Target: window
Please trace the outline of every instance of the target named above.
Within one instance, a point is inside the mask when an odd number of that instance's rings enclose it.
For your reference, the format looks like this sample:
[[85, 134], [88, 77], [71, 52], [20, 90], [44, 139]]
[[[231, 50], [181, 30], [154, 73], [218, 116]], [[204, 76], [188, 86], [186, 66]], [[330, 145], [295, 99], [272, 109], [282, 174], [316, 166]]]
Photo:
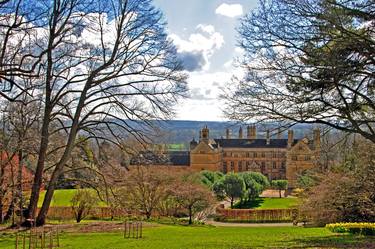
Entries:
[[265, 152], [262, 152], [261, 155], [262, 158], [266, 157], [265, 156]]
[[295, 156], [292, 156], [292, 160], [295, 161], [299, 160], [298, 159], [297, 156], [293, 155]]
[[254, 158], [257, 158], [257, 154], [258, 153], [254, 152]]
[[273, 169], [276, 169], [277, 167], [277, 166], [276, 162], [273, 162], [272, 165], [273, 165]]
[[242, 172], [242, 163], [240, 160], [238, 163], [238, 171], [241, 172]]
[[234, 163], [232, 160], [230, 163], [230, 170], [233, 171], [234, 171]]
[[227, 173], [227, 162], [223, 162], [223, 173]]
[[281, 168], [284, 169], [285, 169], [285, 162], [282, 162], [281, 164]]
[[305, 161], [310, 161], [311, 159], [312, 158], [308, 155], [305, 156]]

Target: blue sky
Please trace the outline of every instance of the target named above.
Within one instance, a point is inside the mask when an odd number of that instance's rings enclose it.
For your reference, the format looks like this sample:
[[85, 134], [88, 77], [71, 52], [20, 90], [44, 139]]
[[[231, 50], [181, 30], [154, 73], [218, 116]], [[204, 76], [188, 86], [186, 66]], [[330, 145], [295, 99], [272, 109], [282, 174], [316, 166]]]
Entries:
[[168, 23], [168, 30], [170, 37], [177, 47], [180, 57], [189, 73], [189, 85], [191, 97], [183, 101], [176, 107], [177, 115], [176, 119], [185, 120], [205, 120], [209, 121], [224, 120], [221, 111], [221, 104], [218, 96], [222, 87], [229, 83], [232, 75], [240, 73], [239, 69], [233, 63], [234, 59], [242, 54], [242, 50], [236, 47], [236, 38], [237, 34], [235, 28], [239, 23], [239, 18], [257, 6], [257, 0], [191, 0], [187, 1], [177, 0], [155, 0], [156, 6], [160, 8], [164, 13]]

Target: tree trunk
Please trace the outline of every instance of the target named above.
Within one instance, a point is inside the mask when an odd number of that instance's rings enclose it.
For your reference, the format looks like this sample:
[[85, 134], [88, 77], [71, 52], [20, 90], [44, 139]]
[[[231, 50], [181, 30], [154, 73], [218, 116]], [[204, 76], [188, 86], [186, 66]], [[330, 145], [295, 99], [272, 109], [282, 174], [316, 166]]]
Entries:
[[189, 207], [189, 225], [193, 224], [192, 223], [192, 209], [193, 208]]
[[17, 186], [18, 204], [20, 206], [18, 206], [20, 214], [20, 224], [22, 224], [23, 220], [23, 185], [22, 187], [23, 174], [22, 170], [23, 166], [23, 152], [21, 148], [18, 153], [19, 161], [17, 176]]
[[3, 222], [3, 199], [0, 195], [0, 224], [4, 223]]
[[233, 209], [234, 202], [234, 198], [231, 198], [231, 209]]
[[80, 99], [77, 106], [71, 128], [63, 155], [62, 156], [56, 166], [49, 181], [48, 187], [45, 195], [44, 200], [36, 221], [36, 225], [39, 226], [44, 225], [46, 217], [53, 195], [55, 188], [56, 183], [59, 177], [62, 173], [65, 165], [69, 159], [72, 151], [75, 145], [75, 141], [79, 126], [79, 121], [84, 104], [86, 99], [86, 95], [88, 90], [90, 86], [90, 81], [89, 79], [81, 93]]
[[[10, 220], [10, 219], [14, 213], [15, 201], [14, 197], [12, 197], [12, 200], [9, 206], [7, 211], [4, 216], [3, 221], [6, 222]], [[13, 227], [14, 223], [14, 219], [11, 221], [13, 221], [12, 224]]]
[[35, 171], [34, 178], [30, 200], [27, 217], [30, 220], [24, 222], [23, 225], [27, 226], [31, 226], [30, 218], [34, 220], [36, 215], [37, 205], [39, 199], [39, 195], [42, 184], [43, 175], [44, 167], [49, 140], [49, 119], [51, 111], [46, 107], [43, 120], [41, 141], [38, 155], [38, 159], [37, 166]]
[[283, 190], [279, 189], [279, 198], [281, 198], [282, 197], [281, 192]]

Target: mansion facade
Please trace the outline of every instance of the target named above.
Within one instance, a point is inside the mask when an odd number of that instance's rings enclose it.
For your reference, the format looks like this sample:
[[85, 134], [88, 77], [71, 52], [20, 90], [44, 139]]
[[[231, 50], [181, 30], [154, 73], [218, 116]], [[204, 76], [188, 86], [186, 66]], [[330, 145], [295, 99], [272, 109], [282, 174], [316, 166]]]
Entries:
[[190, 143], [190, 169], [197, 171], [203, 170], [220, 171], [224, 173], [231, 172], [239, 172], [250, 171], [259, 172], [265, 175], [269, 180], [284, 179], [288, 180], [288, 185], [292, 188], [296, 186], [298, 175], [306, 170], [316, 167], [320, 154], [320, 132], [318, 128], [313, 131], [313, 138], [294, 139], [294, 134], [293, 130], [289, 130], [287, 139], [282, 138], [279, 132], [277, 138], [271, 138], [269, 130], [264, 138], [258, 138], [255, 126], [247, 126], [247, 133], [245, 137], [242, 128], [239, 129], [238, 138], [230, 138], [230, 131], [227, 129], [225, 138], [215, 139], [211, 139], [209, 135], [209, 130], [207, 126], [200, 131], [200, 138], [198, 142], [193, 139]]
[[144, 152], [131, 160], [130, 165], [148, 165], [172, 168], [178, 170], [188, 170], [199, 171], [203, 170], [220, 171], [224, 173], [233, 172], [244, 172], [248, 171], [259, 172], [263, 174], [270, 180], [276, 180], [283, 179], [288, 180], [288, 184], [290, 188], [296, 187], [298, 176], [303, 172], [317, 166], [320, 154], [320, 133], [319, 129], [314, 129], [312, 138], [295, 139], [293, 130], [289, 130], [287, 138], [283, 138], [280, 131], [276, 138], [271, 137], [268, 130], [263, 138], [258, 137], [255, 126], [247, 126], [247, 131], [245, 135], [241, 127], [236, 138], [232, 138], [229, 129], [227, 129], [225, 138], [215, 139], [210, 138], [209, 129], [206, 125], [200, 132], [199, 141], [193, 139], [190, 143], [190, 147], [188, 151], [165, 151], [162, 153], [156, 154], [150, 151]]

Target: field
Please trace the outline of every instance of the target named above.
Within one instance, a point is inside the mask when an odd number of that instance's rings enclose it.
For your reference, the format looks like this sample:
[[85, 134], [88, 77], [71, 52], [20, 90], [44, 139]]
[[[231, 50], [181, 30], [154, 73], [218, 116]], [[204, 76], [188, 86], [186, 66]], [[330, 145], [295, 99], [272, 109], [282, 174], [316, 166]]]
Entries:
[[[148, 248], [159, 249], [166, 248], [170, 249], [185, 248], [197, 248], [214, 249], [235, 248], [239, 249], [256, 248], [360, 248], [375, 248], [375, 238], [333, 234], [324, 228], [279, 227], [221, 227], [201, 226], [197, 227], [175, 226], [159, 225], [155, 227], [148, 227], [144, 229], [144, 237], [141, 239], [123, 239], [120, 231], [115, 232], [97, 233], [62, 233], [61, 238], [62, 248], [67, 249], [96, 249], [109, 248], [113, 249], [132, 248]], [[10, 249], [14, 248], [14, 238], [10, 236], [2, 236], [0, 239], [0, 248], [5, 249]]]
[[299, 199], [297, 198], [258, 198], [250, 202], [242, 203], [236, 203], [235, 208], [239, 208], [246, 209], [244, 208], [264, 209], [281, 209], [292, 208], [299, 204]]
[[[54, 195], [51, 202], [51, 207], [67, 207], [71, 206], [71, 200], [77, 190], [75, 189], [59, 189], [61, 190], [56, 190], [54, 191]], [[45, 191], [41, 191], [38, 203], [38, 207], [41, 207], [45, 195]], [[101, 202], [97, 205], [101, 206], [105, 206], [105, 203]], [[96, 194], [97, 193], [93, 190], [92, 189], [93, 194]]]

